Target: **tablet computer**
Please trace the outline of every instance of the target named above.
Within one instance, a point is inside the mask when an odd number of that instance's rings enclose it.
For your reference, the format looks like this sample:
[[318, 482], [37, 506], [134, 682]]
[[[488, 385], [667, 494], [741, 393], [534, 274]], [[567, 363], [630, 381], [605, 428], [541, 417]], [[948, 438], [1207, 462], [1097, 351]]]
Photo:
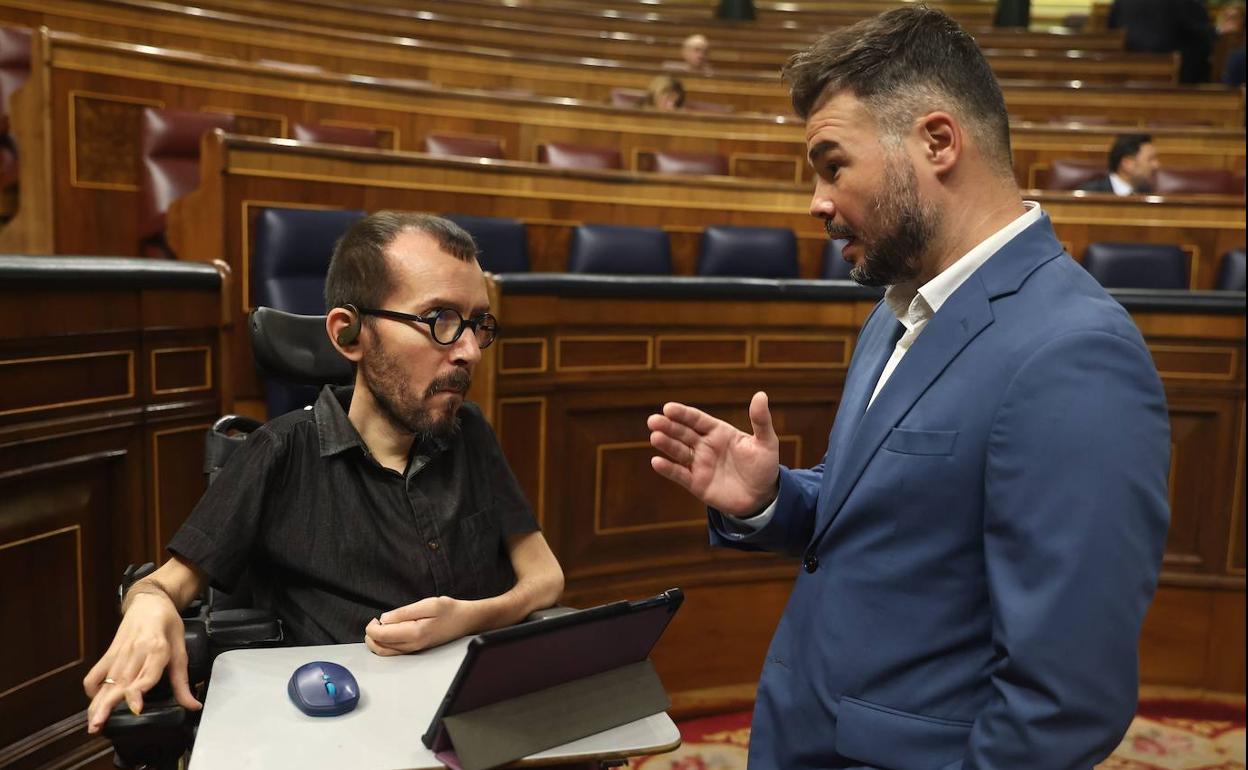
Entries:
[[434, 752], [447, 750], [450, 743], [442, 722], [447, 717], [646, 660], [682, 602], [684, 593], [677, 587], [645, 600], [621, 601], [482, 633], [471, 640], [460, 666], [421, 741]]

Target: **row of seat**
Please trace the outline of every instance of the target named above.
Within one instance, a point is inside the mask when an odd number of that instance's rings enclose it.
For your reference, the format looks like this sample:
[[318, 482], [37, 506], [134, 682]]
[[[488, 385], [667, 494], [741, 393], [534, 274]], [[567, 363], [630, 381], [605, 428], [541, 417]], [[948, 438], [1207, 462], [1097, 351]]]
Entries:
[[[1243, 195], [1245, 190], [1245, 177], [1243, 173], [1237, 174], [1225, 169], [1161, 167], [1155, 174], [1153, 180], [1153, 191], [1159, 195], [1182, 194], [1206, 194]], [[1044, 188], [1051, 190], [1078, 190], [1091, 181], [1106, 174], [1107, 168], [1105, 162], [1079, 159], [1058, 159], [1052, 162]]]

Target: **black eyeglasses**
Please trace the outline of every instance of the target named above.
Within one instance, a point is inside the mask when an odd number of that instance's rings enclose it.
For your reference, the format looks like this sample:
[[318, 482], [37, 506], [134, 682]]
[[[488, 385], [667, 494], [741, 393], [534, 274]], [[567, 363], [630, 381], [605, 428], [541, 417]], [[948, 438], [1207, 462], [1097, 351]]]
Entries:
[[422, 315], [416, 315], [390, 310], [360, 307], [356, 310], [362, 315], [369, 315], [425, 324], [430, 327], [432, 340], [442, 345], [453, 345], [461, 336], [465, 328], [471, 327], [479, 348], [487, 348], [496, 338], [499, 331], [499, 325], [496, 318], [487, 312], [471, 318], [465, 318], [454, 308], [435, 308]]

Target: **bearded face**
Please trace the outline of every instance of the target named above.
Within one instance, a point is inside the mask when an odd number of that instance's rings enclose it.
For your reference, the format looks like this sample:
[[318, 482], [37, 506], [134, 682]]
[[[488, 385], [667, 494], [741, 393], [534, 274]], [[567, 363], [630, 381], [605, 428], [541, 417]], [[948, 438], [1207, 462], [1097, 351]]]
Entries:
[[826, 219], [824, 224], [830, 238], [852, 239], [860, 243], [864, 251], [864, 259], [850, 271], [850, 278], [863, 286], [885, 286], [912, 281], [919, 275], [922, 258], [939, 226], [939, 215], [920, 201], [917, 186], [917, 176], [912, 166], [899, 151], [887, 160], [887, 171], [881, 188], [869, 203], [870, 220], [855, 228]]
[[387, 349], [378, 335], [373, 347], [359, 365], [363, 381], [381, 412], [396, 428], [421, 438], [444, 438], [453, 435], [458, 429], [457, 413], [471, 384], [471, 375], [467, 367], [459, 366], [434, 378], [422, 393], [414, 393], [407, 367]]

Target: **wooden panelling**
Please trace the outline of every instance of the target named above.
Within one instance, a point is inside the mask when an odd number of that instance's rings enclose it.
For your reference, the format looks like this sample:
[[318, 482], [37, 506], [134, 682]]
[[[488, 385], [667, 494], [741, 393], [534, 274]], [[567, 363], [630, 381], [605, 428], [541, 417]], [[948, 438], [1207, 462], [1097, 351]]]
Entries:
[[1220, 401], [1202, 400], [1170, 396], [1172, 448], [1171, 497], [1172, 514], [1165, 559], [1168, 570], [1221, 574], [1230, 530], [1229, 512], [1232, 500], [1233, 469], [1229, 461], [1235, 451], [1235, 405]]
[[597, 372], [645, 370], [653, 367], [653, 340], [649, 337], [627, 336], [605, 336], [601, 337], [557, 336], [554, 342], [556, 352], [555, 359], [555, 370], [562, 372]]
[[0, 409], [0, 417], [35, 412], [48, 412], [107, 402], [127, 401], [135, 396], [135, 354], [128, 350], [110, 350], [24, 358], [0, 358], [0, 392], [6, 393], [6, 406]]
[[522, 339], [504, 338], [499, 340], [499, 372], [505, 374], [519, 374], [543, 372], [547, 367], [547, 341], [543, 338], [528, 338]]
[[160, 558], [163, 542], [183, 519], [202, 488], [203, 432], [223, 410], [217, 357], [223, 316], [221, 273], [211, 267], [84, 259], [40, 265], [0, 256], [0, 386], [4, 394], [0, 428], [0, 661], [0, 766], [19, 768], [95, 768], [104, 748], [100, 739], [86, 736], [82, 678], [106, 648], [117, 626], [116, 588], [124, 565]]
[[495, 429], [509, 464], [532, 507], [540, 525], [544, 519], [546, 460], [546, 397], [533, 397], [529, 398], [507, 398], [496, 401]]
[[744, 368], [750, 366], [750, 336], [744, 335], [657, 335], [656, 340], [656, 369], [725, 369]]
[[137, 140], [139, 136], [143, 109], [150, 106], [160, 108], [165, 106], [161, 100], [126, 97], [120, 94], [95, 93], [72, 90], [68, 92], [69, 134], [68, 154], [70, 184], [75, 187], [114, 190], [137, 191], [139, 156]]
[[212, 360], [212, 350], [210, 346], [198, 346], [171, 348], [160, 348], [151, 350], [149, 362], [151, 395], [165, 395], [210, 390], [213, 385]]
[[205, 433], [211, 428], [211, 422], [197, 422], [189, 425], [161, 428], [151, 432], [151, 488], [150, 499], [153, 505], [151, 527], [153, 548], [148, 560], [161, 564], [166, 557], [164, 546], [188, 516], [201, 495], [204, 483], [203, 466]]
[[848, 366], [853, 337], [845, 336], [808, 335], [760, 335], [755, 338], [754, 353], [754, 365], [761, 368], [844, 368]]

